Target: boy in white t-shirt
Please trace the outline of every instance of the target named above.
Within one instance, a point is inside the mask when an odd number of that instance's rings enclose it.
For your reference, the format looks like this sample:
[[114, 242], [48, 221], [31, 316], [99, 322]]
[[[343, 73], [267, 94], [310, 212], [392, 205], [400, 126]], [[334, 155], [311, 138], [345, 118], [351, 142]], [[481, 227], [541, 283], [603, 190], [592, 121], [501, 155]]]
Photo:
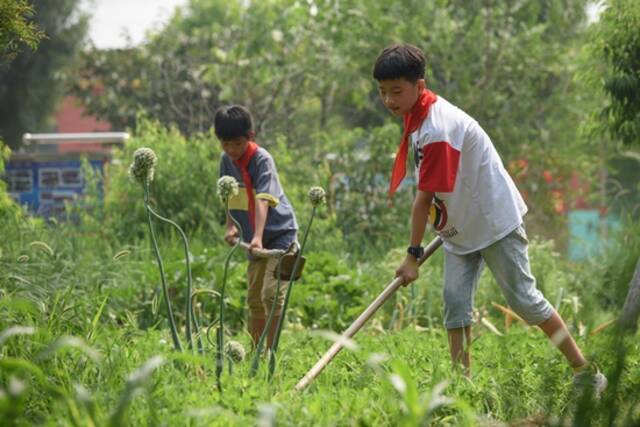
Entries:
[[404, 178], [409, 145], [413, 150], [418, 187], [411, 213], [411, 235], [407, 256], [395, 273], [408, 284], [418, 277], [417, 259], [423, 254], [422, 241], [428, 222], [444, 241], [445, 261], [443, 294], [444, 304], [444, 320], [448, 333], [452, 362], [464, 365], [466, 375], [470, 374], [470, 351], [473, 298], [483, 264], [488, 265], [511, 308], [530, 324], [538, 326], [557, 345], [574, 371], [574, 384], [594, 389], [597, 396], [606, 386], [606, 378], [586, 360], [561, 318], [537, 288], [529, 267], [527, 239], [522, 220], [527, 208], [513, 181], [505, 169], [489, 137], [472, 117], [426, 88], [424, 54], [419, 48], [405, 44], [388, 46], [379, 54], [372, 73], [379, 86], [379, 93], [385, 106], [395, 116], [404, 118], [404, 130], [392, 173], [389, 193], [391, 197]]

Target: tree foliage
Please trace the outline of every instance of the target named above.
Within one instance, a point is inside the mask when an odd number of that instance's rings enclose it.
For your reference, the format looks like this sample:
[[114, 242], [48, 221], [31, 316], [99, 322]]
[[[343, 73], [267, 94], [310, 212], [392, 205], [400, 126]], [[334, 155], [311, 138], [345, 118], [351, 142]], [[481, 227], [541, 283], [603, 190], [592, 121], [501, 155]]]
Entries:
[[[20, 50], [23, 44], [34, 50], [43, 36], [42, 32], [28, 18], [33, 15], [33, 9], [25, 0], [7, 0], [0, 3], [0, 73], [13, 60]], [[0, 179], [0, 220], [4, 222], [19, 216], [20, 210], [6, 192], [7, 184]], [[5, 173], [5, 162], [9, 158], [10, 150], [0, 137], [0, 177]]]
[[0, 66], [4, 65], [14, 59], [23, 44], [27, 45], [30, 49], [35, 49], [43, 34], [29, 19], [33, 14], [33, 8], [24, 0], [4, 0], [0, 5]]
[[[604, 108], [600, 116], [604, 126], [613, 137], [628, 145], [640, 143], [640, 3], [632, 0], [612, 0], [606, 5], [592, 43], [598, 59], [602, 60], [605, 65], [604, 69], [603, 88], [609, 102]], [[630, 279], [629, 290], [623, 307], [619, 322], [622, 327], [636, 330], [640, 312], [640, 260], [636, 260], [635, 272]]]
[[[17, 204], [11, 198], [7, 192], [7, 185], [5, 181], [0, 179], [0, 223], [7, 224], [20, 217], [22, 212]], [[10, 150], [0, 139], [0, 177], [5, 173], [5, 163], [8, 159], [10, 154]]]
[[[428, 58], [427, 78], [429, 87], [473, 115], [488, 132], [508, 165], [514, 160], [529, 159], [526, 178], [520, 182], [539, 224], [561, 221], [552, 204], [552, 192], [566, 190], [572, 169], [588, 170], [589, 162], [580, 153], [579, 123], [586, 113], [582, 92], [573, 79], [578, 44], [583, 41], [585, 0], [545, 0], [469, 2], [452, 0], [381, 2], [372, 0], [314, 1], [273, 0], [266, 2], [246, 2], [239, 0], [193, 0], [175, 15], [168, 25], [153, 36], [142, 47], [116, 51], [89, 51], [83, 57], [73, 87], [90, 112], [121, 127], [136, 125], [136, 114], [140, 109], [167, 126], [174, 126], [186, 135], [210, 129], [213, 111], [221, 104], [236, 102], [249, 106], [255, 116], [260, 143], [268, 145], [280, 140], [296, 152], [298, 176], [313, 176], [313, 166], [321, 164], [328, 168], [331, 177], [348, 176], [351, 186], [336, 187], [334, 202], [357, 212], [365, 210], [381, 214], [375, 219], [386, 227], [398, 223], [396, 210], [386, 208], [383, 188], [400, 133], [384, 131], [393, 120], [380, 103], [370, 69], [380, 49], [393, 42], [410, 42], [423, 48]], [[543, 178], [543, 172], [558, 178], [551, 187]], [[356, 192], [357, 182], [369, 189]]]
[[19, 53], [6, 69], [0, 69], [0, 135], [13, 149], [20, 144], [22, 133], [29, 131], [41, 131], [51, 129], [50, 117], [63, 93], [64, 82], [61, 76], [63, 71], [73, 60], [78, 50], [83, 44], [87, 28], [87, 19], [77, 11], [81, 0], [61, 0], [54, 2], [43, 0], [33, 0], [32, 4], [35, 11], [33, 22], [46, 36], [40, 43], [37, 51], [26, 50]]
[[[487, 127], [498, 145], [507, 152], [555, 145], [554, 136], [565, 131], [566, 125], [557, 119], [558, 115], [574, 117], [575, 99], [569, 65], [571, 44], [581, 32], [585, 1], [546, 1], [532, 0], [510, 4], [499, 2], [472, 3], [441, 0], [427, 3], [408, 1], [389, 4], [368, 0], [297, 2], [290, 0], [245, 3], [241, 1], [193, 0], [186, 9], [175, 15], [170, 24], [141, 48], [114, 52], [96, 51], [87, 54], [80, 68], [83, 76], [73, 87], [93, 112], [118, 124], [135, 124], [135, 110], [144, 109], [167, 125], [174, 124], [185, 133], [209, 129], [211, 121], [211, 109], [226, 102], [240, 102], [249, 106], [255, 114], [259, 129], [271, 135], [281, 132], [297, 136], [324, 129], [334, 121], [354, 126], [382, 124], [386, 119], [386, 113], [378, 102], [371, 76], [371, 65], [381, 48], [394, 41], [410, 42], [424, 48], [429, 60], [428, 81], [433, 88], [460, 105]], [[96, 97], [96, 91], [107, 96]]]
[[603, 88], [610, 103], [604, 108], [602, 116], [606, 126], [614, 138], [618, 139], [627, 144], [640, 144], [640, 3], [632, 0], [614, 0], [609, 2], [602, 15], [595, 41], [596, 51], [606, 64]]

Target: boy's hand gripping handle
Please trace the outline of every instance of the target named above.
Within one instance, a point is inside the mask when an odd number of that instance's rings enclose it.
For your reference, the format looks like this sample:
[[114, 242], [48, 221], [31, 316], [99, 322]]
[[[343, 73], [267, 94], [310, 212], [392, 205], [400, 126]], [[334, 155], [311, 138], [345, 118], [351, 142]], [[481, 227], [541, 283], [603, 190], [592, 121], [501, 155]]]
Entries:
[[[261, 258], [279, 258], [287, 252], [285, 250], [277, 249], [251, 249], [249, 244], [243, 241], [240, 241], [239, 246], [250, 254], [256, 257]], [[234, 245], [238, 243], [238, 239], [235, 239]]]

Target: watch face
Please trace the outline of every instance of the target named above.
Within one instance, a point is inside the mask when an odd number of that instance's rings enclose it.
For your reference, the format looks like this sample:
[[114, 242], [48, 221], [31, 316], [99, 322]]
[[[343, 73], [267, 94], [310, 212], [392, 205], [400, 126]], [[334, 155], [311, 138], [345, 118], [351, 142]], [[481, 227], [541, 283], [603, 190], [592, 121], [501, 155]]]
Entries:
[[407, 250], [408, 253], [413, 256], [417, 259], [421, 257], [423, 253], [423, 248], [421, 247], [409, 247]]

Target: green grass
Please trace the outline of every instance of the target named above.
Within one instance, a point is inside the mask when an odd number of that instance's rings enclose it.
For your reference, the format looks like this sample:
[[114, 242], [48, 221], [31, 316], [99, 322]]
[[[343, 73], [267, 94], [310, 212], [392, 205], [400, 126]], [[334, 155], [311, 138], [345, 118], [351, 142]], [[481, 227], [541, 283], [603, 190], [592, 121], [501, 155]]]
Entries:
[[[2, 350], [3, 357], [32, 358], [47, 375], [47, 381], [60, 387], [73, 397], [76, 385], [80, 385], [90, 393], [96, 409], [96, 419], [105, 423], [117, 406], [128, 376], [153, 356], [161, 355], [165, 360], [131, 401], [125, 417], [133, 425], [251, 425], [272, 410], [279, 425], [412, 425], [427, 409], [428, 401], [420, 402], [419, 394], [429, 396], [436, 385], [447, 382], [442, 394], [454, 400], [431, 414], [429, 419], [438, 425], [486, 424], [490, 421], [510, 421], [553, 414], [572, 417], [570, 371], [559, 354], [537, 330], [514, 327], [502, 338], [480, 327], [473, 345], [475, 372], [471, 381], [451, 371], [444, 330], [437, 328], [419, 332], [409, 328], [393, 333], [380, 333], [370, 328], [357, 337], [358, 350], [344, 350], [307, 390], [301, 393], [293, 390], [293, 385], [332, 343], [310, 331], [286, 331], [284, 335], [275, 378], [269, 384], [265, 363], [256, 378], [249, 378], [249, 360], [235, 365], [233, 376], [223, 375], [224, 396], [220, 395], [215, 385], [215, 358], [213, 349], [203, 357], [180, 354], [172, 351], [169, 330], [141, 330], [126, 325], [118, 328], [109, 327], [98, 330], [87, 344], [101, 354], [100, 361], [94, 361], [79, 349], [61, 349], [50, 360], [35, 357], [53, 337], [46, 329], [39, 328], [35, 335], [9, 338]], [[15, 370], [12, 375], [25, 383], [25, 389], [15, 402], [23, 401], [16, 425], [49, 425], [70, 424], [67, 407], [22, 370]], [[622, 412], [631, 410], [632, 396], [640, 394], [640, 341], [629, 339], [629, 368], [623, 375], [617, 403]], [[596, 355], [604, 372], [614, 370], [614, 354], [607, 351], [608, 335], [604, 333], [596, 339], [581, 342], [589, 353]], [[400, 375], [406, 386], [406, 394], [401, 394], [391, 380], [391, 375]], [[238, 338], [247, 346], [249, 338], [243, 334]], [[80, 405], [81, 419], [89, 418]], [[2, 372], [3, 380], [7, 381], [7, 372]]]
[[[593, 337], [587, 332], [616, 313], [598, 305], [579, 275], [586, 277], [593, 283], [599, 279], [587, 271], [572, 271], [550, 254], [548, 245], [532, 243], [533, 270], [543, 283], [550, 302], [564, 301], [560, 310], [577, 336], [579, 344], [612, 380], [612, 386], [599, 403], [580, 406], [571, 399], [571, 370], [539, 330], [516, 325], [505, 331], [501, 313], [491, 307], [491, 301], [501, 301], [495, 285], [485, 275], [475, 305], [505, 336], [497, 336], [481, 325], [475, 326], [473, 343], [474, 373], [471, 381], [452, 371], [440, 311], [441, 259], [431, 260], [415, 288], [416, 307], [410, 310], [411, 288], [403, 288], [395, 300], [387, 304], [356, 338], [357, 350], [344, 350], [302, 394], [292, 388], [332, 343], [315, 331], [328, 328], [340, 333], [382, 287], [399, 251], [391, 251], [386, 259], [350, 269], [337, 253], [309, 252], [305, 278], [293, 291], [291, 318], [282, 335], [275, 374], [270, 383], [265, 362], [254, 379], [249, 376], [251, 352], [244, 362], [234, 365], [233, 376], [225, 369], [222, 379], [224, 396], [217, 391], [215, 379], [215, 348], [209, 345], [204, 356], [173, 352], [160, 296], [158, 275], [148, 243], [122, 244], [108, 238], [77, 234], [73, 228], [60, 226], [47, 229], [23, 227], [0, 243], [0, 334], [15, 325], [34, 327], [33, 333], [10, 336], [0, 346], [0, 425], [186, 425], [190, 426], [229, 425], [372, 425], [577, 425], [637, 426], [640, 422], [640, 340], [637, 334], [616, 342], [612, 327]], [[194, 287], [218, 290], [226, 248], [201, 237], [192, 239]], [[234, 257], [228, 292], [228, 336], [249, 347], [249, 337], [244, 331], [245, 301], [244, 258]], [[178, 316], [186, 280], [181, 242], [165, 237], [160, 240]], [[204, 296], [198, 311], [202, 320], [215, 321], [216, 299]], [[137, 371], [157, 355], [165, 362], [147, 372]], [[404, 307], [404, 322], [390, 321], [401, 316], [393, 307]], [[50, 252], [30, 242], [43, 240], [52, 248]], [[618, 369], [619, 355], [627, 354], [622, 370]], [[131, 251], [127, 256], [113, 257], [124, 249]], [[183, 335], [184, 316], [177, 317]], [[129, 375], [139, 372], [134, 382]]]

